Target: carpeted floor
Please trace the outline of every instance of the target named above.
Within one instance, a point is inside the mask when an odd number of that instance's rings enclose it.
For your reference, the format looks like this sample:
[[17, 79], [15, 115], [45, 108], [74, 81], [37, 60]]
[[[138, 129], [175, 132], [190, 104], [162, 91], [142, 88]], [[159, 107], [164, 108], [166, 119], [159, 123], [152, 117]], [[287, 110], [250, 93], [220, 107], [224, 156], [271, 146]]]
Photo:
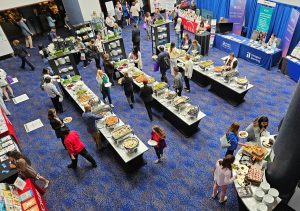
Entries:
[[[79, 157], [79, 167], [77, 171], [71, 170], [66, 167], [70, 162], [69, 158], [60, 141], [56, 137], [47, 120], [47, 110], [52, 107], [51, 101], [39, 87], [41, 71], [43, 64], [38, 54], [37, 49], [29, 50], [32, 55], [30, 59], [37, 67], [35, 72], [19, 70], [20, 62], [18, 58], [12, 58], [0, 62], [0, 68], [4, 69], [11, 75], [18, 78], [20, 82], [12, 85], [16, 96], [26, 93], [31, 99], [17, 105], [7, 101], [7, 107], [13, 114], [10, 118], [14, 125], [23, 151], [32, 161], [34, 167], [43, 175], [51, 181], [49, 188], [45, 196], [49, 210], [57, 211], [66, 210], [208, 210], [238, 210], [236, 193], [232, 185], [228, 191], [228, 201], [225, 205], [221, 205], [215, 200], [210, 199], [213, 179], [212, 172], [216, 160], [222, 157], [225, 152], [221, 148], [218, 140], [234, 120], [241, 124], [241, 129], [245, 128], [253, 119], [261, 115], [267, 115], [270, 120], [270, 133], [276, 133], [279, 121], [284, 116], [294, 91], [296, 83], [282, 74], [275, 68], [269, 71], [239, 59], [239, 69], [242, 75], [246, 75], [254, 86], [245, 97], [245, 102], [237, 107], [233, 107], [225, 101], [212, 93], [206, 88], [202, 88], [191, 82], [191, 93], [185, 94], [189, 96], [194, 104], [199, 104], [202, 111], [207, 115], [200, 124], [200, 131], [191, 138], [186, 138], [162, 117], [161, 113], [154, 111], [155, 115], [153, 123], [149, 121], [144, 107], [138, 95], [134, 110], [130, 110], [121, 87], [117, 86], [112, 88], [111, 94], [115, 107], [114, 112], [126, 123], [130, 124], [145, 144], [148, 139], [152, 124], [157, 124], [166, 129], [167, 135], [166, 161], [160, 164], [153, 164], [156, 157], [153, 148], [144, 154], [144, 158], [149, 163], [133, 174], [127, 174], [112, 156], [112, 152], [108, 150], [101, 153], [97, 152], [91, 137], [87, 132], [79, 112], [73, 103], [67, 99], [64, 102], [64, 107], [68, 110], [60, 117], [73, 116], [73, 121], [69, 127], [79, 132], [88, 150], [94, 157], [99, 165], [97, 169], [90, 168], [90, 164]], [[144, 66], [143, 70], [157, 79], [161, 78], [159, 73], [154, 73], [151, 57], [151, 42], [146, 40], [146, 32], [141, 29], [141, 47]], [[96, 70], [94, 62], [87, 69], [83, 69], [81, 63], [79, 66], [83, 79], [93, 91], [99, 95], [95, 78]], [[42, 120], [44, 127], [26, 134], [23, 124], [38, 118]], [[227, 54], [212, 47], [207, 58], [213, 59], [217, 64], [221, 64], [220, 58]], [[123, 35], [128, 55], [131, 49], [131, 25], [123, 30]], [[42, 42], [47, 43], [47, 38], [34, 37], [35, 46]], [[173, 33], [171, 41], [176, 41]]]

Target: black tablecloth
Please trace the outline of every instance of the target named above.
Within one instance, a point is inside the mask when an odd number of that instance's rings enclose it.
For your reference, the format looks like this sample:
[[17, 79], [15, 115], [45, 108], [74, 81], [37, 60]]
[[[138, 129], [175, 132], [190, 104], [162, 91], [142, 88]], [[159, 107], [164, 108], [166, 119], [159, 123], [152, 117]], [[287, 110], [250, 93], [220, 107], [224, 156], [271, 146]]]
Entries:
[[201, 34], [195, 34], [195, 38], [199, 43], [201, 46], [201, 55], [206, 56], [204, 55], [208, 55], [209, 47], [210, 37], [210, 33], [206, 31]]

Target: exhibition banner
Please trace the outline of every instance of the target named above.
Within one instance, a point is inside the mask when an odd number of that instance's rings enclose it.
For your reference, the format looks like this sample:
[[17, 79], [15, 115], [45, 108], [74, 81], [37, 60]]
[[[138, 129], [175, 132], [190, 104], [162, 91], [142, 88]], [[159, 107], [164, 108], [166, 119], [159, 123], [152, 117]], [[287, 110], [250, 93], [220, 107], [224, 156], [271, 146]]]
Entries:
[[255, 28], [259, 31], [268, 33], [269, 28], [272, 17], [273, 12], [273, 8], [269, 7], [268, 7], [261, 5], [260, 8], [259, 18], [258, 21], [257, 28]]
[[233, 33], [240, 35], [242, 30], [242, 27], [244, 20], [245, 11], [246, 1], [242, 0], [231, 0], [230, 4], [229, 17], [230, 22], [232, 22], [234, 23], [233, 28]]
[[284, 58], [287, 54], [292, 38], [299, 18], [299, 12], [297, 10], [293, 9], [292, 10], [290, 16], [289, 22], [287, 26], [287, 29], [285, 35], [283, 39], [282, 46], [282, 55]]

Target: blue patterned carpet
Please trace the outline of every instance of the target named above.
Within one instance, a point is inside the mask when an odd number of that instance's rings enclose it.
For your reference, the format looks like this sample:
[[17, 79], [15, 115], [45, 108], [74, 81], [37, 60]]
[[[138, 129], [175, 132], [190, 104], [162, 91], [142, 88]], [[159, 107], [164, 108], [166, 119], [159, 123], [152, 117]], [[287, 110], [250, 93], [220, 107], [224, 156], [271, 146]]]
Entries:
[[[73, 103], [67, 100], [64, 101], [64, 106], [67, 110], [62, 117], [73, 116], [73, 121], [69, 127], [79, 132], [88, 150], [95, 158], [98, 164], [98, 169], [91, 169], [90, 164], [79, 157], [79, 167], [76, 172], [65, 167], [71, 162], [60, 141], [56, 137], [47, 121], [47, 110], [53, 106], [50, 100], [39, 88], [40, 76], [43, 65], [42, 61], [38, 55], [37, 49], [33, 49], [31, 59], [38, 68], [35, 72], [19, 70], [20, 62], [18, 58], [12, 58], [0, 62], [0, 67], [6, 70], [9, 74], [18, 78], [20, 82], [12, 86], [16, 96], [26, 93], [31, 100], [15, 105], [11, 101], [6, 104], [13, 114], [11, 118], [20, 141], [21, 147], [26, 155], [31, 159], [34, 167], [51, 181], [49, 188], [45, 196], [49, 209], [54, 211], [69, 210], [190, 210], [238, 210], [238, 205], [235, 191], [232, 185], [228, 191], [228, 201], [225, 205], [221, 205], [215, 200], [210, 199], [213, 181], [212, 170], [216, 160], [222, 157], [225, 152], [221, 148], [218, 140], [232, 122], [237, 120], [241, 125], [241, 129], [245, 128], [255, 117], [266, 114], [270, 119], [270, 133], [276, 133], [278, 123], [285, 113], [294, 91], [296, 83], [282, 74], [275, 68], [269, 71], [251, 64], [241, 59], [239, 65], [240, 72], [248, 77], [255, 87], [246, 95], [244, 103], [237, 107], [233, 107], [225, 101], [212, 93], [206, 88], [202, 88], [191, 82], [191, 93], [187, 94], [195, 104], [199, 104], [201, 109], [207, 116], [200, 124], [201, 130], [191, 138], [186, 138], [162, 117], [161, 113], [155, 112], [154, 122], [149, 121], [144, 107], [138, 95], [134, 110], [130, 110], [121, 87], [117, 86], [112, 89], [112, 96], [115, 107], [114, 111], [124, 121], [132, 125], [137, 135], [146, 143], [153, 124], [160, 124], [167, 132], [166, 161], [160, 164], [153, 164], [156, 158], [154, 150], [150, 149], [144, 156], [148, 163], [134, 174], [126, 174], [121, 167], [112, 156], [112, 152], [108, 150], [101, 153], [97, 152], [91, 137], [86, 131], [85, 126], [78, 111]], [[143, 55], [144, 71], [159, 79], [159, 73], [152, 72], [151, 49], [151, 42], [147, 41], [145, 31], [142, 31], [142, 36], [141, 46]], [[84, 80], [95, 93], [99, 94], [95, 78], [96, 70], [93, 62], [87, 69], [83, 69], [80, 63], [80, 70]], [[23, 124], [38, 118], [42, 120], [44, 127], [26, 134]], [[131, 26], [123, 30], [127, 53], [131, 50]], [[214, 48], [209, 51], [209, 58], [221, 63], [220, 58], [227, 54]], [[35, 37], [34, 42], [36, 46], [41, 42], [46, 42], [46, 38]], [[171, 40], [175, 41], [173, 35]]]

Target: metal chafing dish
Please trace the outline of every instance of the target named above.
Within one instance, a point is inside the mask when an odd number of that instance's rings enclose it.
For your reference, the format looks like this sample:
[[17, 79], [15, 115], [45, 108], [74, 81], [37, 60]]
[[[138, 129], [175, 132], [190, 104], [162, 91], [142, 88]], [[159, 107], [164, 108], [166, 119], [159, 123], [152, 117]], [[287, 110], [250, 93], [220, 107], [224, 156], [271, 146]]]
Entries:
[[[119, 118], [115, 115], [111, 115], [107, 116], [104, 120], [104, 122], [107, 128], [113, 129], [114, 128], [118, 125], [119, 121]], [[111, 123], [108, 122], [110, 118], [112, 121], [112, 117], [114, 121], [115, 119], [115, 122]]]
[[177, 93], [175, 91], [167, 90], [166, 90], [164, 94], [164, 98], [170, 101], [171, 100], [173, 100], [176, 96], [177, 98]]
[[134, 134], [134, 132], [132, 128], [128, 125], [123, 125], [115, 128], [114, 129], [111, 133], [112, 137], [113, 140], [118, 144], [127, 138]]
[[167, 89], [169, 85], [167, 83], [163, 82], [157, 82], [159, 83], [154, 83], [152, 89], [153, 87], [153, 90], [156, 96], [159, 96], [165, 93], [165, 89]]
[[189, 101], [189, 97], [185, 96], [179, 96], [175, 98], [174, 97], [174, 101], [173, 99], [172, 105], [178, 110], [184, 109], [185, 108], [185, 104]]
[[[110, 112], [111, 114], [111, 107], [109, 105], [97, 103], [98, 104], [94, 104], [92, 107], [92, 113], [99, 114], [99, 115], [103, 115]], [[89, 103], [90, 105], [90, 100]]]
[[195, 118], [197, 117], [200, 110], [199, 106], [197, 106], [191, 105], [187, 107], [187, 115], [191, 118]]
[[139, 140], [135, 137], [130, 137], [126, 139], [125, 139], [122, 144], [122, 145], [128, 153], [132, 153], [137, 152], [137, 149], [139, 145]]

